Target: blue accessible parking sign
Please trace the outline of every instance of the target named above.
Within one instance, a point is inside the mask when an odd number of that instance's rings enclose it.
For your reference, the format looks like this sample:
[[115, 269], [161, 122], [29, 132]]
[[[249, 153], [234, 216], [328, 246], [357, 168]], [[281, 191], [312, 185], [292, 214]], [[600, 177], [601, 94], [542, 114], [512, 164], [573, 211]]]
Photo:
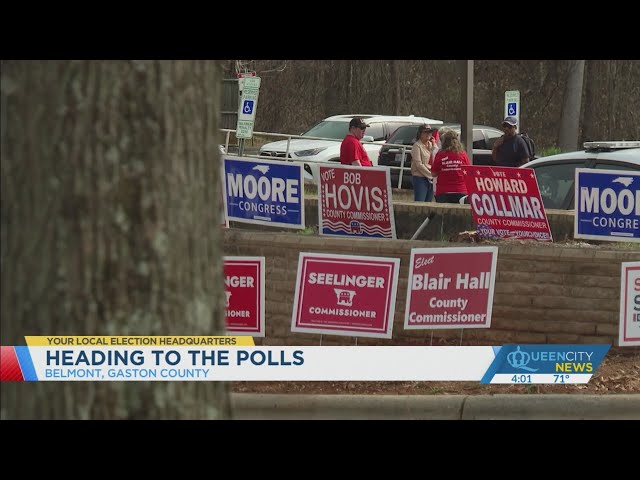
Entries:
[[254, 104], [254, 100], [245, 100], [243, 104], [242, 111], [244, 114], [251, 115], [253, 111]]

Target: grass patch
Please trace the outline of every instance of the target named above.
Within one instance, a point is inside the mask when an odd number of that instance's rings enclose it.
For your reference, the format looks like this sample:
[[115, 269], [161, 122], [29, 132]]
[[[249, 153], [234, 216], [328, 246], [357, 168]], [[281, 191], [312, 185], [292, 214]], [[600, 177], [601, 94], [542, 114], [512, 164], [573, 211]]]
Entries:
[[310, 226], [308, 227], [307, 227], [303, 230], [297, 231], [297, 234], [304, 235], [317, 235], [318, 233], [318, 226]]
[[561, 149], [560, 148], [555, 146], [550, 146], [552, 147], [547, 147], [543, 149], [538, 153], [537, 157], [543, 157], [557, 154], [562, 153]]

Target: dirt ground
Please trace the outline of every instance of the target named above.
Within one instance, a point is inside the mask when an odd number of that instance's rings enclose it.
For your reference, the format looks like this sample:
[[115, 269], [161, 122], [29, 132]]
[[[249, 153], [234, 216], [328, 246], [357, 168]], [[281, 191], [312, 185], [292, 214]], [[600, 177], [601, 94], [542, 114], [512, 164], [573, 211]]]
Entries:
[[365, 394], [388, 395], [475, 395], [498, 394], [536, 394], [559, 393], [584, 394], [621, 394], [640, 393], [640, 348], [626, 347], [622, 348], [611, 348], [587, 385], [483, 385], [477, 382], [352, 382], [232, 382], [230, 391], [238, 393], [320, 394]]

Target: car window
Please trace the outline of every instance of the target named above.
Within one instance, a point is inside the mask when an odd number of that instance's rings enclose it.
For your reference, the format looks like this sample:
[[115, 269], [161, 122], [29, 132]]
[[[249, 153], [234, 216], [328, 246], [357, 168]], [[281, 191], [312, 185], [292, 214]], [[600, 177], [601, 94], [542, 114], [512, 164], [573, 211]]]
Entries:
[[348, 132], [349, 122], [331, 121], [323, 121], [320, 122], [301, 135], [303, 136], [318, 137], [325, 138], [338, 139], [342, 140]]
[[385, 140], [383, 125], [382, 123], [373, 123], [366, 129], [365, 134], [373, 137], [374, 141], [381, 141]]
[[491, 130], [485, 130], [486, 140], [486, 148], [492, 151], [495, 141], [503, 135], [502, 132], [495, 131]]
[[640, 165], [632, 165], [599, 159], [595, 165], [595, 169], [623, 170], [628, 171], [640, 171]]
[[482, 130], [478, 129], [474, 129], [473, 132], [473, 141], [472, 148], [477, 149], [487, 149], [487, 144]]
[[416, 136], [418, 125], [413, 125], [409, 126], [404, 126], [397, 129], [392, 135], [386, 143], [407, 145], [413, 144], [416, 140]]
[[561, 209], [566, 208], [567, 197], [570, 196], [572, 202], [574, 191], [575, 168], [585, 168], [585, 161], [565, 161], [565, 162], [541, 165], [532, 167], [535, 171], [541, 195], [545, 209]]
[[406, 125], [406, 123], [400, 122], [387, 122], [387, 130], [389, 133], [389, 138], [394, 135], [397, 130], [402, 127]]

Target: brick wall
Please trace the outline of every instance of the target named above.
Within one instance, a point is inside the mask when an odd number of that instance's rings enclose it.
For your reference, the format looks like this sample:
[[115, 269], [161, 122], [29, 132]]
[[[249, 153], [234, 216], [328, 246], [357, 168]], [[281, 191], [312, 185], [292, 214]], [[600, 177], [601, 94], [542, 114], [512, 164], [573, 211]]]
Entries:
[[[506, 343], [611, 343], [617, 345], [619, 316], [621, 262], [640, 261], [640, 251], [521, 242], [495, 242], [499, 248], [491, 325], [489, 329], [404, 330], [404, 318], [410, 254], [412, 248], [463, 246], [446, 242], [323, 237], [292, 232], [283, 233], [231, 228], [223, 231], [225, 256], [264, 256], [266, 267], [266, 338], [255, 338], [257, 345], [348, 345], [398, 345], [427, 344], [499, 345]], [[401, 262], [392, 339], [377, 339], [301, 333], [291, 333], [291, 320], [299, 252], [366, 255], [400, 258]]]

